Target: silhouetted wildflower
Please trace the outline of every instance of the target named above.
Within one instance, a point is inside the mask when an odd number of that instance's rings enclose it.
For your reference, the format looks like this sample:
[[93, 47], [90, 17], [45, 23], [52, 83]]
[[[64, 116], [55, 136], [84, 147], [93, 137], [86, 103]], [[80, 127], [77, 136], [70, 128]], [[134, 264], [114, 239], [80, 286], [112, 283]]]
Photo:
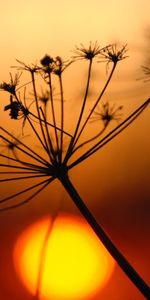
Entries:
[[56, 56], [55, 60], [54, 61], [54, 66], [53, 73], [56, 75], [61, 76], [61, 75], [66, 68], [71, 65], [73, 61], [72, 60], [68, 62], [67, 61], [63, 61], [61, 57], [60, 56]]
[[25, 106], [21, 104], [19, 114], [19, 119], [23, 119], [22, 128], [24, 128], [26, 121], [30, 113], [29, 108], [28, 108]]
[[12, 94], [10, 97], [10, 104], [9, 104], [4, 107], [4, 111], [10, 110], [9, 116], [10, 114], [11, 119], [16, 119], [14, 120], [21, 119], [23, 118], [23, 122], [22, 127], [24, 127], [26, 120], [30, 112], [29, 111], [29, 107], [28, 109], [26, 105], [24, 106], [21, 101], [17, 100], [13, 100]]
[[40, 62], [44, 67], [47, 66], [48, 66], [54, 62], [53, 58], [48, 55], [45, 55], [40, 61]]
[[33, 74], [34, 73], [38, 72], [40, 69], [40, 67], [36, 64], [27, 65], [23, 62], [17, 59], [16, 61], [22, 66], [12, 66], [14, 67], [18, 69], [18, 70], [27, 71]]
[[[4, 153], [6, 154], [2, 156], [6, 157], [8, 160], [9, 165], [11, 160], [9, 159], [11, 154], [12, 155], [13, 155], [16, 160], [18, 161], [19, 159], [17, 153], [17, 149], [19, 146], [20, 145], [21, 147], [21, 140], [24, 138], [30, 136], [28, 135], [25, 136], [19, 135], [17, 137], [13, 137], [13, 134], [12, 137], [9, 141], [7, 138], [3, 140], [3, 144], [0, 144], [0, 148], [2, 149], [1, 152], [1, 154]], [[13, 159], [12, 161], [14, 161]]]
[[94, 111], [93, 116], [91, 119], [94, 121], [101, 120], [103, 121], [105, 126], [111, 121], [113, 120], [117, 120], [117, 121], [121, 119], [121, 116], [120, 111], [122, 110], [123, 106], [114, 107], [116, 106], [114, 105], [111, 106], [109, 102], [107, 102], [102, 104], [101, 103], [101, 107], [99, 107], [98, 106], [97, 111]]
[[113, 62], [115, 64], [117, 64], [117, 62], [122, 60], [126, 58], [127, 56], [125, 54], [127, 51], [126, 46], [128, 45], [121, 46], [123, 47], [119, 50], [117, 49], [117, 45], [115, 44], [107, 46], [103, 49], [102, 50], [99, 57], [105, 60], [102, 60], [108, 62], [106, 63]]
[[73, 56], [73, 59], [78, 60], [82, 59], [91, 60], [95, 57], [99, 55], [104, 48], [101, 49], [97, 42], [93, 43], [91, 41], [88, 48], [86, 48], [81, 42], [81, 47], [77, 47], [76, 45], [76, 50], [74, 50], [75, 56]]
[[64, 62], [63, 62], [61, 57], [59, 56], [58, 55], [55, 59], [55, 64], [54, 71], [53, 71], [56, 75], [60, 76], [63, 71], [64, 67]]
[[[1, 160], [0, 165], [1, 168], [0, 175], [8, 174], [11, 176], [1, 177], [0, 182], [3, 184], [13, 180], [22, 180], [22, 183], [32, 180], [30, 185], [22, 188], [19, 184], [18, 189], [11, 194], [0, 199], [0, 204], [6, 203], [6, 207], [0, 207], [0, 211], [4, 211], [16, 208], [30, 201], [47, 187], [55, 180], [59, 180], [72, 199], [74, 203], [91, 226], [104, 245], [126, 274], [148, 300], [150, 295], [149, 288], [120, 252], [110, 239], [103, 229], [98, 223], [74, 187], [69, 177], [70, 170], [88, 158], [104, 146], [128, 126], [142, 113], [149, 103], [150, 99], [147, 100], [131, 113], [111, 130], [107, 131], [106, 127], [112, 120], [119, 121], [121, 117], [122, 106], [117, 107], [108, 103], [103, 103], [99, 106], [106, 90], [111, 80], [116, 69], [117, 62], [126, 58], [126, 45], [118, 50], [116, 45], [110, 45], [102, 48], [96, 43], [90, 43], [88, 48], [85, 48], [83, 44], [74, 51], [76, 55], [70, 62], [64, 61], [59, 55], [54, 59], [47, 55], [42, 58], [40, 67], [36, 64], [27, 65], [22, 62], [17, 60], [20, 65], [18, 69], [30, 72], [31, 80], [31, 86], [33, 93], [35, 105], [33, 112], [29, 111], [31, 104], [28, 108], [25, 101], [25, 94], [22, 102], [22, 93], [16, 89], [19, 77], [17, 76], [8, 83], [1, 84], [0, 88], [10, 93], [10, 103], [4, 107], [4, 111], [9, 111], [11, 119], [23, 119], [23, 128], [26, 120], [27, 120], [33, 138], [42, 148], [42, 153], [30, 142], [25, 144], [8, 131], [5, 127], [0, 125], [0, 139], [7, 148], [13, 152], [14, 157], [0, 153]], [[63, 71], [75, 61], [81, 59], [85, 59], [89, 61], [89, 65], [83, 98], [80, 111], [75, 122], [72, 134], [65, 130], [67, 116], [64, 105], [64, 84], [61, 76]], [[107, 63], [113, 62], [112, 68], [103, 85], [97, 92], [90, 111], [86, 106], [89, 98], [89, 89], [91, 86], [91, 74], [93, 66], [92, 61], [96, 56]], [[103, 125], [101, 130], [96, 134], [91, 129], [92, 135], [88, 137], [86, 130], [90, 127], [86, 125], [92, 120], [101, 120]], [[40, 97], [38, 97], [38, 82], [37, 78], [43, 82], [43, 78], [46, 82], [46, 92]], [[56, 82], [60, 95], [60, 100], [57, 106], [54, 98], [52, 84]], [[12, 162], [11, 166], [3, 161], [7, 159]], [[13, 199], [17, 199], [20, 196], [20, 201], [13, 203]], [[41, 100], [44, 104], [44, 109], [39, 103]], [[54, 80], [54, 74], [58, 76], [58, 80]], [[145, 71], [149, 74], [149, 68]], [[38, 183], [32, 183], [37, 179]], [[35, 293], [38, 294], [38, 286]], [[17, 154], [13, 151], [17, 149]], [[30, 114], [33, 119], [29, 118]], [[37, 76], [33, 75], [37, 72]], [[65, 148], [65, 142], [67, 143]]]
[[15, 148], [18, 143], [16, 143], [13, 141], [8, 141], [10, 142], [5, 142], [5, 144], [0, 144], [0, 147], [4, 147], [5, 149], [10, 150], [13, 152]]
[[19, 82], [19, 81], [21, 74], [15, 74], [14, 80], [11, 73], [10, 74], [10, 83], [2, 82], [4, 83], [0, 84], [0, 89], [6, 91], [15, 96], [16, 94], [16, 87], [18, 86]]
[[20, 110], [21, 108], [20, 103], [17, 101], [13, 101], [13, 98], [11, 94], [10, 99], [10, 104], [9, 104], [4, 107], [4, 111], [10, 110], [9, 116], [10, 114], [11, 119], [18, 119]]
[[42, 71], [45, 73], [49, 74], [53, 71], [54, 67], [54, 62], [53, 58], [48, 55], [45, 55], [40, 61], [41, 65], [43, 66]]

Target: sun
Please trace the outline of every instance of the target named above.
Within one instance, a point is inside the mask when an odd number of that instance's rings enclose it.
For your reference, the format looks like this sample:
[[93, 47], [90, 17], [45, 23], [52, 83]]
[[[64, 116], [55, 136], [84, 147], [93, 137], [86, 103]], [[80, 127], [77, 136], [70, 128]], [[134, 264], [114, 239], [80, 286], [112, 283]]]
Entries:
[[[52, 218], [46, 217], [31, 225], [21, 233], [15, 244], [13, 256], [15, 268], [18, 275], [24, 285], [32, 295], [36, 295], [37, 285], [39, 285], [39, 300], [76, 300], [91, 299], [92, 296], [107, 283], [114, 269], [115, 263], [107, 251], [84, 219], [74, 216], [61, 214], [52, 222]], [[49, 233], [45, 248], [43, 245], [49, 230]]]

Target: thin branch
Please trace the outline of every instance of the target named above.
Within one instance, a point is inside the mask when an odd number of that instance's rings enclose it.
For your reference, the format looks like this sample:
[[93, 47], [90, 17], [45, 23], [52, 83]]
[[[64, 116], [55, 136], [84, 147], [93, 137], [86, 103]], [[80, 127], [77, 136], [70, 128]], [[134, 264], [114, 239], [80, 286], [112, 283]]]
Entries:
[[[15, 147], [19, 149], [21, 151], [28, 155], [30, 157], [31, 157], [37, 161], [38, 161], [42, 164], [43, 164], [47, 165], [47, 161], [41, 156], [32, 149], [28, 147], [28, 146], [21, 141], [10, 133], [5, 129], [2, 127], [0, 127], [1, 130], [11, 137], [21, 145], [26, 148], [29, 152], [26, 151], [19, 147], [20, 146], [15, 145]], [[11, 142], [12, 144], [12, 142], [6, 139], [4, 136], [0, 135], [0, 136], [3, 140], [7, 140], [8, 141], [6, 142]]]
[[[71, 137], [72, 137], [72, 135], [64, 130], [63, 129], [63, 133], [68, 136]], [[38, 120], [40, 119], [35, 115], [33, 113], [29, 112], [32, 116]], [[46, 120], [47, 125], [52, 126], [50, 127], [55, 128], [55, 126], [47, 121]], [[61, 132], [61, 128], [60, 128], [56, 126], [56, 129]], [[45, 121], [41, 119], [40, 118], [41, 122], [44, 122], [45, 124]]]
[[50, 175], [44, 174], [40, 174], [38, 175], [24, 176], [20, 177], [8, 178], [0, 179], [0, 182], [5, 182], [17, 180], [31, 179], [31, 178], [35, 179], [33, 178], [38, 178], [48, 176]]
[[55, 111], [54, 108], [53, 92], [52, 86], [51, 75], [50, 73], [48, 74], [49, 78], [48, 76], [49, 80], [49, 86], [50, 94], [50, 98], [52, 113], [53, 122], [55, 134], [56, 143], [58, 152], [59, 150], [59, 144], [57, 130], [58, 129], [56, 125]]
[[43, 126], [40, 115], [40, 112], [38, 104], [38, 99], [36, 90], [35, 81], [34, 72], [31, 72], [32, 81], [33, 89], [35, 100], [37, 112], [38, 117], [41, 130], [42, 135], [44, 142], [44, 147], [45, 151], [49, 154], [49, 152], [47, 142], [46, 140], [44, 131]]
[[20, 203], [7, 207], [3, 208], [0, 209], [0, 212], [2, 212], [13, 209], [17, 208], [23, 205], [28, 203], [30, 201], [45, 188], [52, 182], [53, 179], [54, 181], [54, 178], [52, 178], [47, 180], [46, 180], [37, 185], [32, 188], [34, 188], [40, 185], [44, 184], [44, 186], [43, 186], [34, 193], [29, 197]]
[[42, 168], [44, 169], [40, 168], [42, 169], [38, 168], [40, 169], [33, 169], [30, 167], [31, 168], [27, 167], [12, 165], [4, 164], [0, 164], [1, 167], [4, 167], [9, 168], [7, 167], [14, 169], [28, 170], [31, 171], [32, 170], [36, 172], [43, 173], [45, 172], [45, 174], [47, 169]]
[[125, 120], [113, 130], [109, 133], [111, 133], [104, 137], [104, 139], [102, 140], [93, 147], [93, 150], [92, 148], [90, 153], [90, 150], [87, 156], [88, 157], [94, 153], [102, 147], [111, 140], [117, 135], [121, 132], [133, 122], [145, 109], [149, 103], [149, 98], [148, 100], [143, 103], [145, 104], [143, 104], [134, 112]]
[[[41, 173], [41, 170], [32, 170], [34, 171], [30, 170], [32, 171], [0, 171], [0, 174], [34, 174]], [[0, 165], [1, 167], [1, 163]]]
[[46, 121], [43, 110], [41, 109], [43, 108], [40, 108], [43, 118], [45, 122], [45, 126], [47, 138], [49, 147], [48, 146], [49, 150], [49, 156], [52, 163], [54, 159], [55, 160], [56, 160], [55, 153], [52, 142], [51, 143], [51, 139], [50, 135]]
[[75, 161], [71, 164], [68, 166], [68, 170], [80, 163], [96, 152], [98, 150], [106, 144], [112, 139], [125, 129], [128, 126], [138, 117], [147, 106], [149, 104], [150, 100], [150, 99], [148, 99], [139, 107], [128, 117], [116, 127], [111, 131], [102, 139], [91, 148], [87, 151]]
[[11, 195], [12, 196], [5, 197], [5, 198], [0, 200], [0, 203], [2, 203], [12, 199], [18, 196], [31, 190], [50, 180], [52, 180], [55, 178], [53, 177], [49, 179], [47, 179], [41, 182], [31, 186], [16, 193]]
[[[41, 172], [46, 169], [44, 168], [46, 167], [41, 167], [41, 166], [29, 163], [19, 159], [13, 158], [9, 156], [2, 154], [0, 154], [0, 156], [12, 161], [18, 163], [22, 164], [26, 166], [27, 166], [31, 167], [27, 169], [32, 170], [36, 171], [36, 170], [40, 172]], [[7, 166], [10, 167], [9, 163]], [[24, 169], [22, 166], [20, 168]], [[50, 166], [49, 167], [50, 169]]]
[[[43, 148], [43, 150], [44, 148], [47, 154], [47, 151], [46, 147], [39, 134], [38, 133], [38, 132], [33, 125], [33, 124], [29, 118], [27, 116], [27, 119], [31, 127], [39, 141]], [[38, 119], [39, 121], [39, 118]]]
[[72, 150], [72, 155], [79, 149], [89, 143], [93, 141], [102, 135], [103, 133], [106, 129], [106, 126], [107, 128], [109, 121], [102, 129], [100, 132], [93, 137], [80, 144]]
[[114, 63], [110, 74], [100, 94], [89, 114], [86, 119], [76, 139], [74, 143], [74, 147], [75, 145], [78, 141], [86, 125], [94, 111], [96, 107], [101, 99], [107, 88], [107, 87], [109, 84], [115, 70], [117, 64], [115, 63]]
[[64, 122], [64, 103], [63, 88], [62, 80], [62, 76], [60, 73], [59, 78], [60, 89], [61, 101], [61, 129], [60, 144], [60, 152], [59, 150], [60, 158], [60, 162], [62, 162], [63, 145], [63, 138]]
[[75, 131], [71, 140], [65, 157], [64, 162], [66, 162], [68, 158], [68, 155], [70, 158], [70, 155], [72, 152], [73, 145], [81, 123], [84, 111], [86, 102], [87, 102], [87, 98], [88, 94], [90, 81], [91, 76], [92, 62], [92, 58], [89, 62], [88, 74], [86, 86], [85, 93], [81, 109], [78, 121], [76, 126]]

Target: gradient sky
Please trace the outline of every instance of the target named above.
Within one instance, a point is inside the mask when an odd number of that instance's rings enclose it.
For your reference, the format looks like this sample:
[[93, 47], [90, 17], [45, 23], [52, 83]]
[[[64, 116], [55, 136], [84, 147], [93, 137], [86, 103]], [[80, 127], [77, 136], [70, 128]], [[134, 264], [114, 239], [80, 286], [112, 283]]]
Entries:
[[98, 40], [100, 44], [109, 43], [115, 40], [124, 43], [128, 43], [129, 47], [142, 48], [142, 44], [144, 37], [144, 32], [149, 24], [149, 10], [150, 4], [148, 0], [139, 1], [137, 0], [123, 2], [117, 0], [106, 2], [108, 1], [71, 1], [67, 0], [61, 1], [27, 1], [11, 1], [7, 1], [1, 3], [1, 55], [0, 60], [1, 66], [1, 70], [9, 68], [12, 62], [16, 58], [20, 58], [27, 60], [38, 59], [46, 51], [51, 52], [61, 51], [62, 55], [68, 55], [69, 51], [77, 44], [86, 42]]
[[[112, 94], [113, 100], [120, 100], [131, 108], [135, 105], [141, 103], [149, 97], [149, 91], [150, 83], [136, 80], [142, 76], [141, 65], [147, 64], [150, 59], [149, 46], [150, 42], [149, 37], [150, 23], [149, 19], [150, 5], [150, 0], [130, 0], [122, 1], [116, 0], [102, 1], [98, 0], [88, 1], [55, 0], [50, 1], [46, 0], [41, 1], [37, 0], [6, 0], [1, 2], [0, 15], [0, 82], [8, 80], [11, 66], [16, 64], [16, 58], [28, 63], [37, 61], [47, 53], [51, 55], [61, 55], [66, 59], [72, 54], [70, 50], [81, 43], [86, 45], [91, 41], [98, 41], [101, 46], [114, 42], [121, 44], [128, 44], [129, 58], [120, 66], [108, 95]], [[95, 215], [117, 244], [146, 280], [150, 282], [149, 272], [150, 266], [149, 262], [150, 244], [146, 236], [150, 234], [149, 200], [150, 196], [149, 180], [150, 154], [149, 131], [149, 116], [150, 108], [124, 133], [103, 150], [84, 163], [70, 174], [80, 193]], [[11, 260], [11, 250], [18, 233], [27, 225], [51, 209], [53, 205], [49, 206], [49, 198], [55, 197], [56, 202], [63, 197], [65, 211], [77, 212], [61, 188], [53, 185], [49, 193], [44, 192], [42, 199], [46, 198], [45, 205], [41, 204], [41, 197], [37, 201], [38, 205], [29, 205], [26, 209], [0, 216], [0, 236], [1, 240], [0, 249], [0, 299], [5, 300], [10, 300], [30, 299], [29, 295], [18, 284], [17, 278], [15, 277]], [[131, 299], [142, 300], [143, 298], [126, 278], [117, 266], [116, 271], [108, 287], [101, 294], [102, 300], [124, 300]], [[4, 122], [3, 105], [0, 100], [0, 122]], [[100, 295], [93, 299], [98, 300]]]

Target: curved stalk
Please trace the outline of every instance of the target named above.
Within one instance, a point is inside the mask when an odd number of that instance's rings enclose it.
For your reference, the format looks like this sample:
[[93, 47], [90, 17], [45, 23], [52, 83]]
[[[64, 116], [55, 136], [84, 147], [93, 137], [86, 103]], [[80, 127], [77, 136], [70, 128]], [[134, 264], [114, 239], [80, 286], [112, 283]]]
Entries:
[[[39, 121], [39, 117], [34, 114], [31, 112], [28, 113], [31, 115]], [[64, 130], [63, 129], [63, 133], [68, 136], [72, 138], [72, 135], [66, 131]], [[55, 129], [55, 126], [47, 121], [46, 120], [46, 124], [50, 126]], [[56, 126], [56, 130], [60, 131], [61, 133], [61, 128], [60, 128]], [[45, 121], [44, 120], [40, 118], [40, 121], [45, 123]]]
[[38, 100], [36, 88], [35, 81], [34, 73], [32, 72], [31, 71], [32, 82], [34, 95], [36, 106], [37, 113], [40, 126], [41, 129], [41, 133], [43, 138], [43, 146], [48, 155], [49, 155], [49, 151], [47, 141], [46, 139], [44, 130], [42, 120], [41, 122], [40, 111], [38, 104]]
[[116, 127], [112, 130], [99, 141], [82, 155], [76, 160], [68, 166], [68, 170], [69, 170], [73, 167], [82, 162], [97, 151], [105, 145], [116, 136], [120, 133], [127, 127], [142, 113], [149, 103], [150, 101], [150, 99], [148, 99], [130, 115]]
[[76, 128], [73, 138], [73, 143], [75, 140], [76, 136], [78, 132], [79, 127], [81, 122], [85, 107], [85, 106], [87, 99], [89, 89], [91, 74], [92, 64], [92, 60], [90, 60], [88, 74], [87, 83], [84, 97], [82, 106], [80, 114]]
[[47, 179], [28, 188], [21, 190], [21, 191], [11, 195], [11, 196], [5, 198], [1, 200], [0, 199], [0, 203], [3, 203], [8, 201], [18, 196], [34, 189], [42, 185], [42, 187], [41, 187], [30, 196], [24, 200], [19, 203], [15, 204], [12, 205], [7, 207], [1, 208], [0, 207], [0, 212], [2, 212], [13, 209], [17, 208], [23, 205], [28, 203], [30, 201], [44, 189], [51, 183], [54, 179], [54, 177], [49, 178], [51, 179]]
[[47, 137], [47, 141], [49, 148], [49, 154], [50, 162], [56, 161], [56, 157], [52, 141], [51, 140], [50, 132], [49, 132], [46, 120], [46, 118], [43, 111], [41, 107], [40, 106], [40, 110], [42, 114], [45, 125], [45, 129], [46, 133], [45, 131]]
[[60, 89], [61, 99], [61, 129], [60, 144], [60, 152], [59, 156], [60, 162], [62, 162], [62, 158], [63, 146], [63, 138], [64, 122], [64, 101], [63, 90], [62, 77], [60, 73], [59, 78]]
[[114, 63], [113, 67], [107, 80], [103, 88], [96, 101], [92, 109], [86, 119], [79, 133], [78, 132], [78, 136], [77, 136], [75, 141], [74, 142], [74, 146], [75, 146], [79, 139], [86, 125], [89, 120], [95, 109], [102, 97], [107, 88], [107, 86], [108, 86], [110, 82], [116, 67], [117, 63]]
[[92, 228], [98, 237], [112, 256], [124, 272], [133, 283], [146, 298], [146, 299], [150, 299], [150, 288], [144, 281], [131, 265], [114, 244], [110, 238], [108, 236], [104, 230], [98, 223], [92, 214], [79, 195], [69, 178], [67, 174], [63, 174], [59, 179], [64, 187], [66, 191], [67, 191], [74, 203], [81, 213], [86, 220]]
[[[41, 164], [46, 165], [47, 165], [47, 161], [39, 155], [33, 150], [27, 146], [27, 145], [22, 142], [17, 138], [3, 128], [0, 127], [0, 129], [11, 137], [16, 142], [14, 147], [20, 151], [28, 156], [33, 158], [35, 160], [40, 162]], [[9, 139], [1, 135], [0, 134], [0, 138], [1, 138], [9, 144], [10, 143], [12, 143]], [[18, 146], [19, 144], [25, 148], [25, 150], [19, 146]], [[17, 157], [16, 161], [19, 161], [20, 161]]]
[[93, 137], [80, 144], [72, 150], [72, 155], [74, 153], [80, 148], [91, 142], [95, 140], [103, 134], [103, 133], [106, 129], [106, 126], [107, 128], [109, 121], [102, 129], [100, 132]]
[[76, 127], [68, 148], [65, 159], [64, 158], [64, 162], [66, 162], [68, 158], [69, 155], [69, 158], [72, 153], [72, 149], [74, 145], [75, 140], [80, 126], [84, 111], [87, 99], [89, 89], [91, 74], [92, 64], [92, 60], [90, 60], [88, 71], [88, 74], [86, 86], [85, 93], [84, 97], [83, 102], [80, 113]]
[[49, 80], [49, 86], [50, 96], [51, 108], [52, 112], [53, 124], [55, 135], [56, 143], [57, 147], [57, 151], [59, 151], [59, 143], [57, 131], [56, 120], [55, 114], [54, 103], [53, 95], [52, 84], [51, 75], [50, 72], [48, 76]]

